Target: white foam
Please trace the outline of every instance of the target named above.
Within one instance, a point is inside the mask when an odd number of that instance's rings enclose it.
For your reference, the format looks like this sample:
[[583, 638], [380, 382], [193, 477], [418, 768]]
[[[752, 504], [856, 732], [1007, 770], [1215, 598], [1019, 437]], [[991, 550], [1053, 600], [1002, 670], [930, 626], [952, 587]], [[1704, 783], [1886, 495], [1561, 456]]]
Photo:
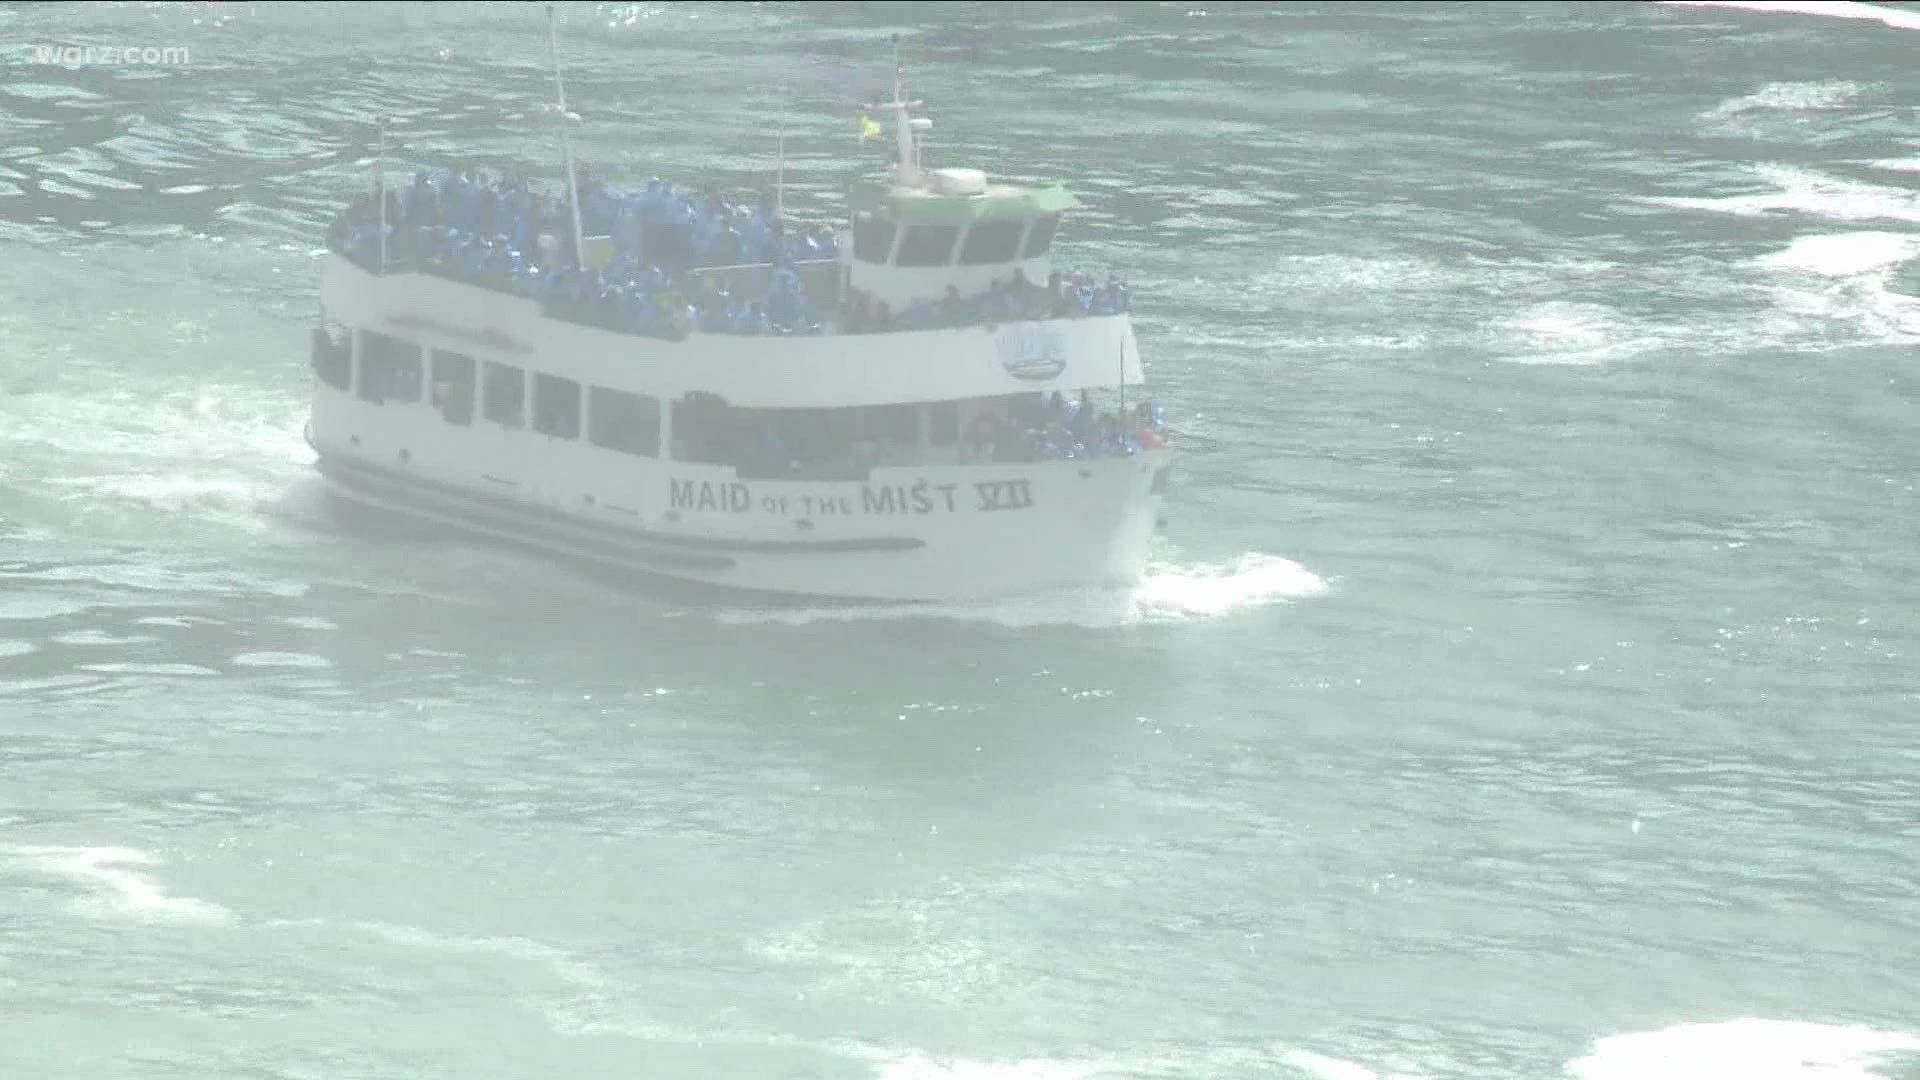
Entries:
[[1787, 249], [1759, 260], [1763, 266], [1796, 270], [1832, 277], [1855, 276], [1888, 269], [1920, 255], [1920, 235], [1908, 233], [1870, 232], [1837, 233], [1798, 237]]
[[940, 1060], [914, 1054], [880, 1064], [876, 1074], [879, 1080], [1093, 1080], [1098, 1077], [1118, 1075], [1109, 1068], [1095, 1062], [1037, 1059], [1001, 1063], [960, 1059]]
[[38, 395], [34, 413], [41, 422], [22, 427], [23, 452], [49, 451], [47, 471], [59, 469], [64, 475], [47, 475], [45, 482], [171, 511], [214, 517], [257, 532], [266, 526], [260, 519], [260, 505], [280, 495], [295, 467], [310, 462], [313, 455], [302, 439], [298, 411], [291, 411], [284, 397], [233, 386], [211, 386], [190, 394], [155, 394], [131, 389], [91, 396], [51, 392]]
[[1356, 1063], [1312, 1052], [1299, 1050], [1286, 1050], [1278, 1055], [1280, 1061], [1304, 1072], [1318, 1080], [1381, 1080], [1380, 1073]]
[[721, 612], [715, 616], [722, 623], [780, 623], [796, 625], [838, 621], [952, 620], [1024, 628], [1062, 625], [1104, 629], [1149, 622], [1177, 622], [1218, 617], [1326, 591], [1327, 583], [1297, 562], [1259, 553], [1247, 553], [1225, 564], [1185, 566], [1167, 563], [1152, 565], [1142, 582], [1134, 587], [1054, 591], [1025, 597], [985, 601], [917, 604], [878, 604]]
[[1214, 1075], [1225, 1069], [1232, 1074], [1299, 1078], [1303, 1080], [1416, 1080], [1407, 1074], [1383, 1073], [1353, 1061], [1291, 1047], [1215, 1047], [1200, 1051], [1171, 1050], [1160, 1054], [1131, 1055], [1119, 1058], [1031, 1058], [1014, 1061], [991, 1061], [962, 1058], [939, 1058], [920, 1052], [898, 1052], [892, 1057], [877, 1056], [867, 1047], [842, 1047], [836, 1050], [849, 1057], [873, 1060], [880, 1080], [1132, 1080], [1143, 1076], [1190, 1077]]
[[28, 847], [5, 849], [11, 860], [45, 874], [78, 882], [90, 888], [90, 895], [75, 903], [77, 909], [94, 916], [131, 917], [139, 920], [212, 924], [230, 921], [232, 913], [219, 905], [197, 899], [171, 896], [153, 876], [132, 868], [159, 865], [160, 859], [148, 852], [122, 847]]
[[1874, 1056], [1892, 1053], [1920, 1053], [1920, 1035], [1853, 1026], [1749, 1018], [1725, 1022], [1682, 1024], [1654, 1031], [1618, 1035], [1598, 1040], [1592, 1054], [1569, 1063], [1565, 1072], [1579, 1080], [1862, 1080], [1890, 1080], [1890, 1074], [1875, 1071]]
[[1910, 340], [1920, 335], [1920, 304], [1891, 287], [1897, 270], [1920, 255], [1920, 235], [1879, 232], [1806, 235], [1793, 241], [1786, 249], [1757, 260], [1757, 265], [1778, 277], [1772, 287], [1777, 307], [1800, 315], [1853, 322], [1870, 334], [1887, 341]]
[[1646, 204], [1750, 216], [1794, 211], [1811, 217], [1847, 221], [1885, 221], [1920, 222], [1920, 191], [1836, 178], [1798, 167], [1768, 164], [1753, 167], [1760, 179], [1776, 187], [1772, 192], [1722, 197], [1646, 197], [1640, 200]]
[[1892, 28], [1920, 30], [1920, 12], [1898, 9], [1887, 6], [1842, 0], [1659, 0], [1667, 6], [1706, 7], [1747, 10], [1766, 13], [1797, 14], [1834, 18], [1878, 21]]
[[1835, 109], [1850, 105], [1867, 89], [1861, 83], [1839, 80], [1814, 82], [1783, 82], [1771, 83], [1752, 93], [1727, 100], [1706, 114], [1707, 120], [1726, 121], [1753, 112], [1793, 112]]
[[1328, 583], [1297, 562], [1252, 551], [1224, 564], [1204, 565], [1189, 568], [1161, 567], [1150, 572], [1146, 581], [1132, 592], [1132, 607], [1139, 617], [1147, 619], [1172, 619], [1213, 618], [1290, 599], [1319, 595], [1327, 591]]
[[1646, 328], [1636, 328], [1617, 310], [1601, 304], [1556, 302], [1536, 306], [1491, 326], [1490, 350], [1504, 362], [1527, 364], [1593, 365], [1625, 359], [1670, 345], [1669, 338]]

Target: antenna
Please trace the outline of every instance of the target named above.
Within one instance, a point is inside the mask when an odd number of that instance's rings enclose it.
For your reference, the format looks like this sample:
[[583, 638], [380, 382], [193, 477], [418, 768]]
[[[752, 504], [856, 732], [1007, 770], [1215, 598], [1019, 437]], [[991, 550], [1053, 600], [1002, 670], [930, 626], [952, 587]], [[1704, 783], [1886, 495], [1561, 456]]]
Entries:
[[386, 253], [387, 239], [386, 195], [384, 185], [384, 160], [386, 148], [386, 136], [389, 119], [383, 116], [379, 122], [378, 145], [375, 170], [374, 195], [378, 204], [379, 220], [379, 263], [380, 273], [384, 274], [387, 261]]
[[556, 91], [556, 99], [571, 208], [576, 269], [584, 269], [584, 246], [579, 195], [575, 165], [571, 149], [568, 124], [580, 118], [567, 110], [557, 47], [557, 17], [554, 3], [546, 5], [549, 18], [550, 55]]
[[775, 221], [781, 221], [784, 217], [783, 199], [784, 177], [784, 128], [787, 117], [788, 92], [783, 88], [781, 99], [779, 131], [777, 141], [778, 163], [777, 167], [775, 201]]

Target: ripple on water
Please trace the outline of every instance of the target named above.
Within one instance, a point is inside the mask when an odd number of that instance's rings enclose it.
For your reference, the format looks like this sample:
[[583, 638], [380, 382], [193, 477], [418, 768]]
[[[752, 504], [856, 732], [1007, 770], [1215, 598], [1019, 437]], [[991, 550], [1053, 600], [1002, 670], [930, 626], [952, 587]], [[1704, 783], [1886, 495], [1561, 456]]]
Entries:
[[107, 674], [165, 677], [194, 677], [217, 676], [223, 673], [213, 669], [188, 663], [152, 663], [119, 662], [75, 665], [78, 670]]
[[149, 635], [116, 635], [95, 629], [89, 629], [58, 634], [51, 639], [53, 643], [67, 646], [86, 647], [112, 647], [139, 644], [157, 643], [162, 639]]
[[76, 614], [89, 610], [93, 605], [73, 598], [30, 592], [0, 593], [0, 621], [44, 621]]
[[241, 653], [232, 657], [231, 662], [235, 667], [250, 668], [280, 668], [314, 670], [334, 667], [331, 660], [307, 653], [266, 651]]

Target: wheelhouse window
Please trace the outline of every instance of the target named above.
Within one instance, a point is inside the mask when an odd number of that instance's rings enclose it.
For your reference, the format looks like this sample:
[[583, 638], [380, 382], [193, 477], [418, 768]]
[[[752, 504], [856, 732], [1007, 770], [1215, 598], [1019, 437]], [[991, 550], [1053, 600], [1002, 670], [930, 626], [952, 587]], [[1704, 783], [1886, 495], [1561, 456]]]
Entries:
[[655, 398], [593, 385], [589, 392], [588, 415], [588, 438], [592, 445], [639, 456], [658, 457], [660, 437], [660, 402]]
[[1050, 214], [1035, 219], [1029, 232], [1021, 254], [1021, 259], [1033, 259], [1047, 254], [1056, 231], [1059, 218], [1057, 214]]
[[524, 425], [525, 394], [525, 371], [518, 367], [490, 361], [485, 364], [483, 385], [484, 405], [484, 416], [489, 420], [507, 427], [519, 427]]
[[855, 257], [863, 262], [885, 263], [891, 253], [896, 231], [895, 224], [870, 212], [862, 212], [855, 217], [853, 228]]
[[476, 363], [473, 357], [464, 354], [436, 349], [431, 352], [431, 402], [440, 412], [446, 422], [468, 427], [472, 423], [477, 378]]
[[580, 384], [576, 381], [546, 374], [537, 374], [535, 378], [533, 427], [537, 432], [557, 438], [574, 439], [579, 436], [581, 415]]
[[1020, 243], [1025, 224], [1022, 220], [1006, 221], [985, 221], [974, 224], [969, 230], [962, 245], [959, 261], [962, 265], [979, 265], [1014, 261], [1020, 250]]
[[947, 265], [951, 260], [959, 229], [954, 226], [911, 226], [905, 232], [895, 264], [902, 267], [931, 267]]
[[358, 394], [362, 399], [373, 402], [418, 402], [421, 396], [422, 370], [421, 350], [419, 346], [378, 332], [362, 330]]

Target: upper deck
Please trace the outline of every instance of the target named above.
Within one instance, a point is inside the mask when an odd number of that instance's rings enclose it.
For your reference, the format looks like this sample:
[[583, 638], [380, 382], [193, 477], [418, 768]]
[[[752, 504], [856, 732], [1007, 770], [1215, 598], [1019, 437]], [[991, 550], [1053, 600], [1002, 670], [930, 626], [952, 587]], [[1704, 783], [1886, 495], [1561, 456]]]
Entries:
[[1058, 390], [1064, 392], [1145, 382], [1137, 346], [1125, 314], [902, 330], [884, 334], [818, 334], [783, 336], [694, 333], [679, 341], [632, 335], [547, 315], [538, 300], [421, 272], [373, 273], [338, 255], [327, 258], [321, 295], [328, 318], [434, 349], [522, 366], [557, 377], [675, 400], [689, 394], [712, 394], [737, 407], [830, 408], [959, 400]]
[[[1053, 270], [1050, 256], [1061, 213], [1080, 204], [1064, 187], [991, 183], [978, 169], [923, 169], [921, 137], [932, 125], [905, 99], [897, 62], [893, 101], [866, 107], [892, 114], [898, 155], [884, 183], [858, 183], [850, 193], [848, 229], [794, 226], [775, 205], [734, 203], [711, 191], [694, 198], [657, 179], [638, 190], [620, 191], [568, 163], [569, 189], [556, 199], [511, 178], [423, 171], [401, 190], [382, 187], [347, 208], [331, 226], [323, 302], [331, 316], [437, 348], [492, 348], [553, 374], [672, 396], [705, 392], [746, 407], [809, 408], [926, 402], [1142, 383], [1143, 373], [1129, 318], [1130, 294], [1124, 282]], [[862, 139], [881, 133], [881, 125], [863, 118]]]
[[1131, 308], [1130, 290], [1110, 273], [1104, 283], [1077, 272], [1053, 273], [1049, 257], [1061, 210], [1078, 203], [1063, 190], [1000, 185], [968, 195], [866, 185], [855, 191], [852, 230], [840, 236], [823, 227], [794, 227], [768, 206], [731, 203], [715, 194], [696, 200], [655, 179], [644, 191], [622, 192], [591, 180], [580, 189], [583, 233], [576, 253], [566, 200], [534, 192], [523, 182], [443, 173], [419, 173], [407, 187], [356, 199], [329, 226], [328, 247], [373, 273], [419, 271], [537, 300], [547, 316], [628, 333], [677, 341], [695, 333], [778, 336], [884, 332], [1121, 313]]

